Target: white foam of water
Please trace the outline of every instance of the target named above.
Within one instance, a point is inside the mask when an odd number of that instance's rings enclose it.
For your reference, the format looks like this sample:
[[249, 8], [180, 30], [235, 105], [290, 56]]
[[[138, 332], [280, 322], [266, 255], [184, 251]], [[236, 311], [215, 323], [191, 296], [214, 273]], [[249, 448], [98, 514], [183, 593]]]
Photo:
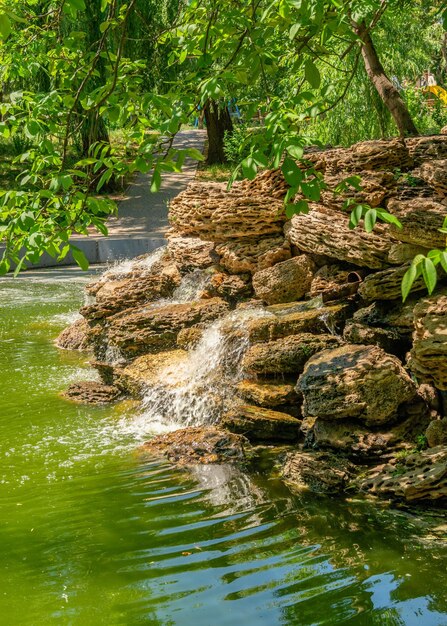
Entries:
[[[153, 432], [165, 431], [187, 426], [217, 423], [224, 410], [231, 404], [234, 384], [241, 378], [240, 362], [249, 344], [246, 326], [248, 320], [271, 315], [261, 308], [235, 311], [216, 321], [206, 329], [198, 345], [185, 356], [185, 360], [173, 370], [172, 366], [160, 371], [156, 384], [148, 389], [144, 398], [144, 423], [146, 428]], [[230, 333], [224, 331], [231, 327]]]
[[142, 273], [149, 273], [153, 265], [160, 260], [166, 249], [166, 246], [161, 246], [142, 259], [126, 259], [120, 262], [116, 262], [109, 267], [100, 278], [101, 282], [105, 282], [105, 280], [110, 280], [121, 279], [131, 275], [134, 271], [138, 271]]

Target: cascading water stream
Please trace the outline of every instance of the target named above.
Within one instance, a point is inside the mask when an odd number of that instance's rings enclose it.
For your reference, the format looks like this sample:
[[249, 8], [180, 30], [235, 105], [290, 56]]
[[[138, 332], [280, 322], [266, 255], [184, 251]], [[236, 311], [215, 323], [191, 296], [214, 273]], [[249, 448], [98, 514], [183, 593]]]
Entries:
[[158, 378], [161, 382], [149, 388], [144, 397], [144, 415], [150, 427], [156, 430], [171, 430], [181, 427], [216, 423], [233, 402], [234, 384], [242, 378], [241, 360], [249, 344], [246, 326], [249, 320], [272, 315], [260, 308], [233, 311], [209, 326], [204, 332], [196, 347], [187, 353], [174, 372], [168, 367], [160, 372]]

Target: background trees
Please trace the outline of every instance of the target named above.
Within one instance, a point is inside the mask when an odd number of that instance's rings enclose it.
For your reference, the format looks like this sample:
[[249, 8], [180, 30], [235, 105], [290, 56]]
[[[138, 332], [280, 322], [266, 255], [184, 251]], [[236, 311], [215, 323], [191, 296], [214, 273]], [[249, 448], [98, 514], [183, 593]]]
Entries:
[[417, 91], [400, 87], [413, 84], [422, 71], [429, 68], [445, 77], [445, 41], [441, 21], [447, 21], [446, 2], [391, 0], [233, 0], [224, 4], [215, 0], [149, 0], [16, 0], [0, 3], [0, 78], [2, 89], [0, 132], [5, 142], [15, 142], [19, 175], [11, 188], [0, 190], [0, 238], [7, 244], [0, 268], [5, 273], [13, 260], [18, 265], [35, 260], [45, 251], [60, 259], [71, 249], [82, 266], [86, 262], [70, 241], [72, 233], [86, 233], [91, 226], [106, 234], [106, 220], [115, 205], [100, 193], [115, 180], [137, 171], [152, 172], [152, 190], [158, 189], [163, 171], [180, 170], [188, 151], [172, 150], [172, 140], [178, 130], [202, 108], [208, 120], [210, 160], [223, 160], [223, 134], [232, 128], [226, 104], [236, 98], [248, 122], [259, 109], [264, 119], [263, 132], [248, 132], [240, 147], [241, 160], [235, 174], [253, 178], [259, 167], [281, 166], [291, 188], [287, 199], [289, 213], [306, 209], [306, 201], [292, 202], [297, 192], [310, 199], [318, 198], [323, 184], [317, 173], [310, 169], [304, 172], [295, 165], [309, 143], [321, 142], [346, 143], [383, 135], [440, 129], [443, 113], [425, 109]]

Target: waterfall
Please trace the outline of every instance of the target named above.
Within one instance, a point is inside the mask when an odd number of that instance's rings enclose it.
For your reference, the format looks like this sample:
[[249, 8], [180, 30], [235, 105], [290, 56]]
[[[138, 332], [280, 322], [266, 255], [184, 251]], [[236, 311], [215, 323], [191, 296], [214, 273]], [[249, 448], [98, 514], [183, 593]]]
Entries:
[[234, 402], [234, 386], [242, 377], [240, 365], [243, 356], [249, 344], [248, 334], [246, 330], [248, 320], [270, 315], [262, 307], [253, 309], [233, 311], [210, 325], [204, 332], [202, 338], [195, 347], [185, 354], [185, 359], [174, 369], [166, 367], [166, 376], [161, 369], [159, 376], [160, 383], [148, 388], [143, 400], [145, 420], [151, 430], [164, 431], [187, 426], [217, 423], [225, 410], [231, 407]]

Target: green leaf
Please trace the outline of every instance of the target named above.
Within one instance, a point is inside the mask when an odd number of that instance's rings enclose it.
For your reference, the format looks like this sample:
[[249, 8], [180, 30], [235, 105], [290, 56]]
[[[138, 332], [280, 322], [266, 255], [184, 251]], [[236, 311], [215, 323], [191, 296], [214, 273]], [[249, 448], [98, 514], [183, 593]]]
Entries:
[[301, 181], [303, 176], [302, 172], [298, 166], [293, 160], [289, 158], [285, 158], [281, 168], [282, 172], [287, 183], [291, 186], [297, 186]]
[[256, 176], [257, 172], [257, 166], [254, 160], [251, 156], [249, 156], [243, 160], [241, 164], [243, 176], [249, 179], [249, 180], [253, 180]]
[[416, 280], [418, 273], [416, 265], [415, 266], [414, 261], [404, 275], [402, 280], [401, 287], [402, 297], [404, 303], [410, 293], [410, 292], [414, 282]]
[[73, 257], [75, 261], [83, 271], [86, 271], [89, 267], [89, 262], [86, 257], [82, 250], [71, 244], [70, 245], [70, 249]]
[[363, 206], [359, 203], [351, 212], [349, 224], [349, 227], [351, 230], [358, 226], [359, 222], [363, 215]]
[[436, 268], [432, 260], [428, 258], [424, 258], [421, 265], [422, 274], [423, 278], [428, 290], [430, 295], [436, 287], [437, 279], [437, 273]]
[[366, 213], [364, 219], [365, 231], [368, 233], [372, 232], [376, 223], [377, 217], [377, 211], [374, 209], [369, 209]]
[[304, 195], [311, 200], [315, 202], [319, 202], [321, 195], [321, 189], [318, 180], [314, 179], [315, 180], [310, 180], [306, 182], [301, 182], [301, 188]]
[[6, 13], [0, 13], [0, 35], [3, 40], [6, 41], [10, 35], [12, 31], [11, 23], [10, 19]]
[[161, 175], [159, 171], [160, 170], [155, 169], [153, 173], [152, 178], [150, 190], [152, 192], [158, 192], [160, 188], [161, 184]]
[[446, 273], [447, 273], [447, 251], [442, 251], [439, 258], [441, 266]]
[[302, 146], [296, 145], [288, 145], [286, 149], [290, 156], [298, 160], [302, 158], [304, 152], [304, 148]]
[[287, 218], [290, 219], [293, 215], [301, 213], [308, 214], [309, 210], [308, 202], [304, 200], [301, 200], [295, 203], [287, 204], [285, 210]]
[[305, 64], [305, 77], [307, 81], [308, 81], [312, 88], [317, 89], [320, 87], [321, 82], [321, 78], [319, 70], [315, 64], [312, 60], [308, 59]]

